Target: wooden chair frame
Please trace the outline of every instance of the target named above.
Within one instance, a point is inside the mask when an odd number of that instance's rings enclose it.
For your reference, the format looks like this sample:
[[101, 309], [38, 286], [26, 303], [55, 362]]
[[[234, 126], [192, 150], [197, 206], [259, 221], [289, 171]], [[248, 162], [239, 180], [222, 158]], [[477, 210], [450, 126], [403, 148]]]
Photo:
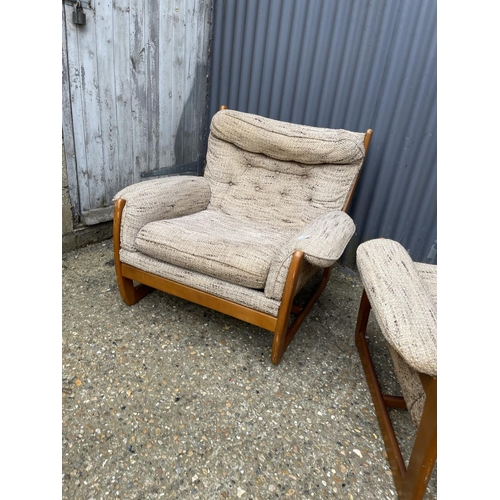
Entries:
[[404, 398], [400, 396], [392, 396], [383, 394], [377, 377], [366, 339], [366, 332], [371, 306], [365, 290], [363, 290], [357, 321], [355, 339], [381, 430], [398, 495], [401, 500], [419, 500], [423, 498], [437, 458], [437, 378], [419, 372], [419, 374], [426, 396], [422, 417], [418, 429], [416, 438], [407, 468], [399, 446], [387, 408], [407, 409]]
[[[301, 307], [293, 304], [293, 299], [296, 293], [300, 270], [304, 256], [304, 252], [298, 251], [294, 253], [287, 277], [282, 300], [277, 317], [261, 312], [202, 291], [147, 272], [121, 262], [119, 258], [121, 217], [126, 200], [118, 199], [115, 203], [113, 228], [114, 238], [114, 255], [116, 275], [121, 296], [127, 305], [133, 305], [150, 292], [156, 289], [228, 315], [273, 332], [274, 334], [271, 356], [271, 362], [276, 365], [280, 362], [284, 352], [294, 337], [298, 329], [323, 291], [329, 279], [331, 268], [326, 268], [319, 284], [309, 298], [305, 306]], [[288, 328], [290, 315], [296, 316], [293, 322]], [[133, 281], [139, 282], [135, 286]]]
[[[294, 337], [298, 329], [327, 285], [332, 267], [324, 269], [323, 275], [317, 287], [312, 293], [304, 307], [294, 306], [293, 301], [297, 291], [298, 280], [304, 256], [303, 252], [298, 250], [294, 253], [285, 284], [283, 296], [277, 317], [247, 307], [199, 290], [150, 273], [121, 262], [119, 257], [120, 245], [120, 234], [122, 214], [125, 204], [125, 199], [116, 199], [114, 209], [113, 235], [114, 241], [114, 258], [117, 280], [122, 298], [127, 305], [133, 305], [153, 289], [157, 289], [236, 318], [270, 331], [274, 332], [271, 356], [271, 362], [275, 365], [279, 364], [286, 349]], [[361, 167], [348, 195], [347, 199], [342, 210], [346, 213], [350, 205], [361, 171]], [[364, 138], [365, 157], [371, 140], [372, 130], [368, 129]], [[291, 315], [296, 316], [289, 327]], [[133, 281], [137, 281], [140, 285], [134, 285]], [[227, 109], [227, 106], [221, 106], [220, 109]]]

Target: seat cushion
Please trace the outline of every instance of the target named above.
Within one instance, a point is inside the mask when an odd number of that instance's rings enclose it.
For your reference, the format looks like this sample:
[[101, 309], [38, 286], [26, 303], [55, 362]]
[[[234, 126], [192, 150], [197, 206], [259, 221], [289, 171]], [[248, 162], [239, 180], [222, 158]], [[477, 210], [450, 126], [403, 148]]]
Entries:
[[137, 249], [146, 255], [182, 268], [201, 273], [238, 285], [256, 289], [264, 288], [272, 259], [289, 238], [291, 234], [272, 226], [259, 223], [243, 217], [230, 216], [216, 210], [206, 210], [188, 216], [153, 222], [144, 226], [138, 234], [135, 244]]

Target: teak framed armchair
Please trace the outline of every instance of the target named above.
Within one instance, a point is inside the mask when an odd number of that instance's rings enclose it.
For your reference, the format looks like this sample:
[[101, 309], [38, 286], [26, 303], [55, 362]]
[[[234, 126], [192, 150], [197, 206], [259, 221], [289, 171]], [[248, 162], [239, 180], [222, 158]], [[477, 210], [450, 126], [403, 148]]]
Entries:
[[[357, 264], [364, 288], [361, 298], [355, 336], [356, 343], [381, 430], [398, 495], [401, 500], [419, 500], [423, 498], [437, 459], [437, 265], [414, 262], [401, 244], [392, 240], [380, 238], [362, 243], [357, 250]], [[392, 360], [395, 374], [400, 385], [403, 397], [383, 394], [366, 338], [369, 315], [372, 310], [385, 340]], [[416, 428], [417, 433], [407, 467], [389, 414], [389, 408], [407, 409]]]
[[[154, 288], [245, 321], [274, 333], [271, 356], [272, 363], [277, 364], [303, 321], [327, 284], [332, 266], [339, 259], [355, 230], [354, 222], [346, 213], [353, 195], [371, 138], [372, 130], [362, 133], [293, 124], [228, 109], [223, 106], [214, 116], [211, 122], [204, 176], [177, 176], [140, 182], [125, 188], [115, 195], [114, 224], [114, 253], [116, 274], [121, 295], [126, 304], [132, 305]], [[318, 272], [323, 274], [319, 284], [303, 308], [293, 304], [296, 293]]]

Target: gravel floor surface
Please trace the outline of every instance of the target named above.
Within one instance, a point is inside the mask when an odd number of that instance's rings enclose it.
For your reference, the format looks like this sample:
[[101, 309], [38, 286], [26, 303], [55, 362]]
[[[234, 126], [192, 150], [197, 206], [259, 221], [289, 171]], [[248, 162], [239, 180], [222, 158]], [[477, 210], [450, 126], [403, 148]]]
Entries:
[[[131, 308], [120, 298], [114, 271], [112, 244], [110, 240], [63, 254], [62, 411], [62, 498], [66, 500], [135, 499], [237, 499], [312, 498], [393, 499], [397, 496], [378, 423], [354, 341], [355, 322], [362, 289], [357, 273], [337, 266], [328, 285], [277, 366], [270, 364], [272, 333], [155, 290]], [[376, 323], [370, 318], [370, 344], [385, 389], [400, 394]], [[416, 432], [406, 411], [395, 410], [391, 412], [405, 458], [409, 456]], [[435, 468], [425, 498], [436, 499], [437, 472]]]

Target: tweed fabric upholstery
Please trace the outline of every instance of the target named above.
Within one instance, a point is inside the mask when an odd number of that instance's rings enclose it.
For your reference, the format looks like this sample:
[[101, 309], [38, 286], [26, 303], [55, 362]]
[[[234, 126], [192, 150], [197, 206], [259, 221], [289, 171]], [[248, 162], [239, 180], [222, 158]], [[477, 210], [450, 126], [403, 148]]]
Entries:
[[274, 300], [266, 297], [262, 291], [257, 290], [229, 283], [225, 281], [179, 267], [150, 257], [138, 252], [132, 252], [122, 249], [120, 251], [120, 261], [145, 271], [171, 280], [211, 294], [216, 296], [271, 315], [277, 317], [280, 305], [280, 301]]
[[177, 176], [140, 182], [127, 187], [117, 193], [113, 199], [114, 201], [120, 198], [125, 199], [126, 203], [122, 214], [121, 231], [121, 247], [130, 251], [136, 251], [135, 242], [136, 237], [142, 227], [153, 221], [178, 217], [194, 213], [206, 208], [210, 198], [210, 188], [206, 178], [195, 176]]
[[422, 284], [427, 291], [430, 299], [437, 309], [437, 267], [438, 266], [424, 263], [414, 262], [415, 267], [419, 274]]
[[392, 359], [395, 373], [401, 388], [406, 405], [414, 425], [418, 428], [423, 411], [426, 395], [417, 372], [411, 368], [395, 350], [389, 345], [387, 346]]
[[268, 225], [210, 210], [205, 210], [192, 215], [149, 223], [142, 228], [136, 239], [136, 247], [141, 253], [183, 268], [205, 274], [238, 285], [262, 290], [265, 285], [272, 259], [290, 238], [290, 234]]
[[216, 137], [234, 144], [241, 149], [260, 154], [280, 160], [316, 165], [328, 163], [333, 164], [349, 164], [364, 158], [364, 134], [336, 129], [314, 127], [289, 123], [235, 110], [222, 110], [215, 114], [211, 123], [211, 133]]
[[[386, 239], [378, 239], [365, 242], [357, 248], [357, 265], [369, 300], [379, 325], [385, 338], [389, 344], [412, 369], [433, 376], [437, 376], [437, 304], [433, 295], [428, 290], [433, 288], [430, 269], [421, 266], [417, 268], [404, 248], [397, 242]], [[424, 285], [419, 269], [427, 273]], [[435, 281], [437, 281], [437, 265], [435, 269]]]
[[[389, 351], [391, 355], [396, 375], [402, 390], [407, 407], [415, 427], [419, 425], [423, 411], [426, 395], [417, 372], [411, 368], [395, 350], [389, 345]], [[437, 266], [429, 264], [414, 262], [415, 267], [418, 272], [423, 285], [427, 291], [432, 302], [437, 305]]]
[[161, 264], [162, 271], [179, 277], [181, 267], [190, 281], [204, 275], [205, 283], [252, 288], [264, 297], [267, 309], [282, 297], [289, 266], [295, 249], [301, 249], [306, 253], [298, 283], [299, 289], [321, 268], [330, 266], [339, 258], [355, 230], [352, 220], [341, 211], [364, 160], [364, 133], [298, 125], [231, 110], [217, 112], [211, 122], [206, 165], [204, 177], [174, 177], [143, 182], [120, 191], [114, 199], [124, 198], [126, 202], [122, 217], [121, 236], [122, 251], [139, 254], [132, 265], [144, 269], [143, 265]]
[[231, 110], [218, 111], [212, 119], [207, 154], [207, 164], [204, 175], [210, 184], [211, 194], [209, 209], [266, 223], [299, 230], [307, 223], [329, 211], [342, 209], [352, 185], [361, 167], [364, 157], [364, 134], [341, 130], [336, 130], [292, 124]]
[[265, 290], [266, 296], [277, 299], [282, 297], [288, 271], [294, 252], [299, 249], [304, 252], [306, 261], [303, 266], [303, 275], [308, 276], [318, 268], [324, 268], [332, 266], [340, 257], [355, 231], [355, 226], [351, 218], [345, 213], [341, 211], [331, 211], [314, 219], [290, 239], [286, 243], [275, 256], [271, 264]]

